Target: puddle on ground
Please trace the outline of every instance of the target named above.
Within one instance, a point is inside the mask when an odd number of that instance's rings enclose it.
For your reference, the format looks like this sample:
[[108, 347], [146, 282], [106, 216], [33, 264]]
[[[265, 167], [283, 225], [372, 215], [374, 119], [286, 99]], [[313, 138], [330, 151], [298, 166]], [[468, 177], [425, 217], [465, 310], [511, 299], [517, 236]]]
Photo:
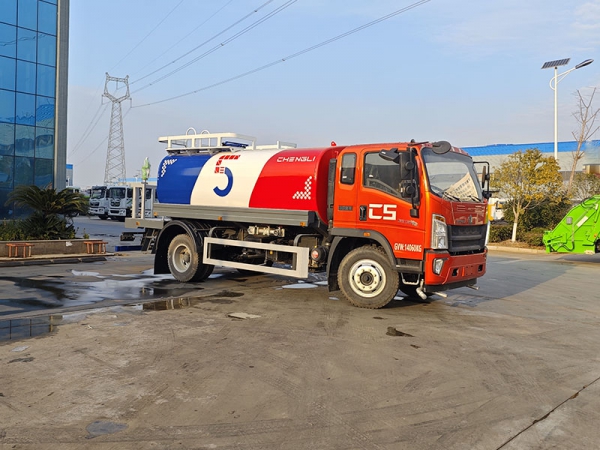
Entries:
[[468, 307], [477, 307], [479, 304], [493, 300], [494, 298], [487, 297], [480, 295], [462, 295], [461, 294], [453, 296], [452, 300], [445, 301], [445, 303], [453, 307], [467, 306]]
[[15, 293], [14, 297], [0, 300], [1, 305], [7, 307], [7, 314], [30, 311], [42, 308], [72, 307], [97, 303], [106, 300], [143, 300], [155, 298], [178, 297], [204, 289], [197, 284], [181, 283], [169, 275], [136, 274], [99, 276], [95, 272], [73, 271], [74, 278], [39, 277], [28, 279], [17, 277], [0, 277], [0, 283], [8, 286], [12, 284]]
[[86, 431], [89, 433], [86, 439], [90, 439], [94, 438], [98, 436], [117, 433], [124, 430], [128, 428], [127, 424], [107, 421], [95, 421], [90, 424], [86, 427]]
[[[51, 333], [56, 332], [59, 326], [69, 323], [76, 323], [85, 319], [88, 315], [103, 312], [115, 312], [119, 313], [137, 311], [156, 311], [175, 310], [188, 308], [203, 304], [232, 304], [237, 302], [231, 298], [237, 298], [245, 295], [244, 293], [234, 292], [225, 290], [205, 297], [184, 297], [163, 299], [155, 301], [151, 301], [91, 310], [76, 311], [68, 314], [55, 314], [30, 318], [0, 320], [0, 341], [20, 340], [40, 336]], [[122, 326], [126, 324], [118, 322], [112, 325], [116, 326]]]
[[26, 319], [17, 319], [0, 321], [0, 341], [17, 340], [38, 336], [54, 332], [58, 324], [62, 323], [62, 315], [51, 315], [47, 316]]
[[280, 288], [285, 289], [307, 289], [319, 287], [315, 284], [309, 283], [295, 283], [297, 284], [285, 285]]
[[199, 297], [169, 298], [170, 299], [142, 303], [142, 309], [146, 310], [162, 311], [167, 310], [182, 309], [205, 303], [220, 304], [231, 304], [236, 302], [228, 298], [236, 298], [245, 295], [242, 293], [227, 291], [222, 291], [218, 293], [203, 297]]

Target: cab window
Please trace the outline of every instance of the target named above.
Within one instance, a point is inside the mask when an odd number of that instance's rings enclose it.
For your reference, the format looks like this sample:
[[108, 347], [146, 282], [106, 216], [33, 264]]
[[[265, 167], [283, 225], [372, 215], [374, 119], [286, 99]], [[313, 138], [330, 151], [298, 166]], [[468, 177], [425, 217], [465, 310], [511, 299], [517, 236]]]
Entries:
[[356, 163], [357, 158], [355, 153], [349, 153], [343, 155], [342, 159], [340, 177], [340, 183], [350, 185], [354, 184], [355, 179]]
[[397, 197], [401, 197], [400, 186], [400, 172], [398, 164], [392, 161], [388, 161], [380, 157], [378, 152], [366, 153], [363, 168], [363, 186], [381, 191], [393, 195]]

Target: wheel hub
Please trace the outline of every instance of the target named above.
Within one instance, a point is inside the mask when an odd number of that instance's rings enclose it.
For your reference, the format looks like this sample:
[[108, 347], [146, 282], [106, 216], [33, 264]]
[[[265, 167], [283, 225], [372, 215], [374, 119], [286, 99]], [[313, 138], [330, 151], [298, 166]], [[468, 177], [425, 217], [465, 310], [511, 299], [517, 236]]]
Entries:
[[179, 271], [185, 271], [189, 265], [191, 261], [191, 255], [187, 248], [183, 247], [176, 250], [175, 255], [174, 261]]
[[351, 271], [351, 285], [354, 291], [362, 295], [375, 295], [378, 291], [382, 289], [385, 283], [383, 269], [371, 262], [360, 261], [354, 265]]

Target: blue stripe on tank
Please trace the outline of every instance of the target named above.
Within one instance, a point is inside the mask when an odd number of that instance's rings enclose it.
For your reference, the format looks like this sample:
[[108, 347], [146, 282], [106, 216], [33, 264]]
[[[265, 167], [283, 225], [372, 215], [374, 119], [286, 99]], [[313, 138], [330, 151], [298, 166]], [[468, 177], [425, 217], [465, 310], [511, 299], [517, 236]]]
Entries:
[[162, 160], [158, 170], [157, 187], [157, 199], [159, 203], [178, 204], [190, 204], [191, 195], [199, 174], [202, 168], [211, 157], [211, 155], [201, 154], [203, 155], [172, 155], [168, 156]]

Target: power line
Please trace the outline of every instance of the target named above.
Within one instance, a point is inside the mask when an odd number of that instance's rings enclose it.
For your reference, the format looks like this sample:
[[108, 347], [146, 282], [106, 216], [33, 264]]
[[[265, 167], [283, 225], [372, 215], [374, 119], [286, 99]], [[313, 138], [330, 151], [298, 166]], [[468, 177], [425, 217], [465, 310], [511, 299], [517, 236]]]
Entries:
[[329, 44], [379, 23], [429, 2], [430, 0], [421, 0], [391, 13], [387, 15], [344, 33], [322, 42], [290, 55], [254, 69], [224, 80], [187, 93], [182, 94], [165, 99], [131, 107], [138, 108], [162, 103], [180, 98], [216, 87], [261, 71], [299, 56]]
[[122, 62], [148, 38], [170, 15], [186, 0], [180, 0], [179, 2], [156, 26], [143, 38], [120, 60], [108, 71], [110, 72]]
[[[84, 158], [72, 164], [76, 165], [84, 162], [88, 160], [97, 150], [101, 148], [108, 139], [108, 134], [90, 153], [86, 154]], [[123, 120], [128, 115], [131, 110], [131, 106], [123, 115]], [[105, 104], [108, 105], [108, 103]]]
[[[70, 152], [70, 155], [73, 155], [86, 140], [99, 122], [107, 108], [107, 104], [105, 104], [101, 114], [96, 121], [96, 117], [104, 104], [101, 103], [98, 109], [90, 121], [82, 135]], [[185, 0], [180, 0], [179, 2], [155, 27], [118, 62], [109, 70], [113, 70], [116, 67], [132, 53], [177, 9]], [[91, 103], [89, 103], [84, 114], [83, 115], [85, 116], [89, 110]], [[100, 91], [102, 87], [99, 87], [96, 91], [96, 93]]]
[[194, 48], [185, 53], [179, 57], [155, 70], [144, 76], [138, 79], [131, 82], [132, 85], [144, 79], [149, 77], [154, 74], [175, 63], [208, 43], [237, 25], [262, 9], [275, 0], [268, 0], [260, 6], [249, 13], [231, 25]]
[[[101, 103], [98, 109], [92, 118], [90, 122], [82, 134], [80, 138], [74, 146], [72, 150], [69, 152], [71, 156], [80, 148], [95, 128], [99, 122], [102, 117], [108, 106], [108, 103], [104, 104]], [[100, 114], [98, 117], [98, 112]], [[104, 106], [104, 109], [101, 108]]]
[[219, 13], [235, 0], [228, 0], [224, 5], [193, 29], [187, 34], [182, 38], [166, 50], [160, 54], [151, 61], [137, 71], [132, 74], [132, 76], [140, 72], [153, 63], [165, 54], [167, 53], [195, 32]]
[[248, 32], [285, 9], [297, 1], [298, 0], [288, 0], [288, 1], [260, 19], [259, 19], [234, 35], [195, 58], [189, 61], [181, 66], [162, 76], [150, 83], [140, 88], [132, 93], [136, 93], [161, 81], [190, 66], [201, 59], [222, 48], [226, 45]]

